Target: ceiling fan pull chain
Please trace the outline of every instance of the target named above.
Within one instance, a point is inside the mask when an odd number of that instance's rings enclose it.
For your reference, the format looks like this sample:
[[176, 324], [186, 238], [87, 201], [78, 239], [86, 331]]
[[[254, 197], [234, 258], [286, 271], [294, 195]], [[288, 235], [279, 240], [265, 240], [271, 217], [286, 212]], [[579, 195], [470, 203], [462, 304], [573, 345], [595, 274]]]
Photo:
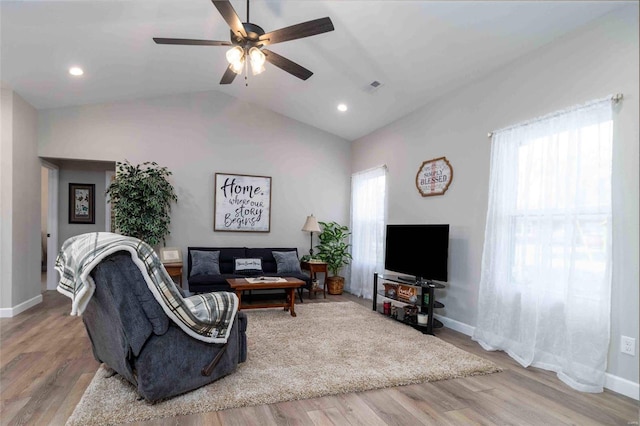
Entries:
[[248, 62], [245, 58], [245, 77], [244, 75], [245, 82], [245, 86], [248, 87]]

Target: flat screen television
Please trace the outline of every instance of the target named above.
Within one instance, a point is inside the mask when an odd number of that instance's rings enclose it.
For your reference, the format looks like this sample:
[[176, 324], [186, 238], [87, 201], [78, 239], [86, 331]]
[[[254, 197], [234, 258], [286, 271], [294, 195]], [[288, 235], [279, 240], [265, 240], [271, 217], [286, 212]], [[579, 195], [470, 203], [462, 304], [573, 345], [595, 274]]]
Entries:
[[449, 224], [420, 224], [404, 225], [387, 225], [386, 232], [385, 259], [385, 269], [392, 272], [411, 275], [416, 279], [431, 280], [448, 282], [448, 262]]

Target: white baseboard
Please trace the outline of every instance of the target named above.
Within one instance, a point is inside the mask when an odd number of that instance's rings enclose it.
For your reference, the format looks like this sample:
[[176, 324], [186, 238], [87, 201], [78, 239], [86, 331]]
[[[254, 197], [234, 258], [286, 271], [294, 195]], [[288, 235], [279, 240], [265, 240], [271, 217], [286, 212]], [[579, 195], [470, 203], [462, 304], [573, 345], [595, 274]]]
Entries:
[[607, 373], [605, 379], [605, 388], [618, 393], [626, 396], [635, 400], [639, 400], [640, 394], [640, 385], [626, 379], [616, 376]]
[[440, 315], [434, 315], [434, 317], [442, 322], [446, 327], [464, 334], [468, 336], [472, 336], [475, 329], [475, 327], [469, 325]]
[[[617, 376], [607, 373], [604, 388], [639, 401], [640, 389], [639, 384]], [[473, 326], [445, 317], [438, 315], [433, 316], [441, 321], [444, 325], [446, 327], [459, 332], [468, 336], [472, 336], [475, 329]]]
[[0, 318], [10, 318], [15, 316], [23, 312], [32, 307], [42, 303], [43, 299], [42, 295], [41, 294], [16, 306], [9, 308], [0, 308]]

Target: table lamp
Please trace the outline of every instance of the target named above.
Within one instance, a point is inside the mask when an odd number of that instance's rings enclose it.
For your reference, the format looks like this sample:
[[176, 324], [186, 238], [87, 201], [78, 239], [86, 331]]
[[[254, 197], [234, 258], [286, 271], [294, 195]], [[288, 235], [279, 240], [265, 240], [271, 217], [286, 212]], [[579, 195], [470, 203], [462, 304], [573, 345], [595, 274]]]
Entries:
[[302, 231], [310, 232], [310, 239], [311, 237], [310, 246], [310, 257], [313, 257], [313, 232], [321, 232], [319, 225], [315, 217], [311, 214], [310, 216], [307, 216], [306, 221], [303, 226]]

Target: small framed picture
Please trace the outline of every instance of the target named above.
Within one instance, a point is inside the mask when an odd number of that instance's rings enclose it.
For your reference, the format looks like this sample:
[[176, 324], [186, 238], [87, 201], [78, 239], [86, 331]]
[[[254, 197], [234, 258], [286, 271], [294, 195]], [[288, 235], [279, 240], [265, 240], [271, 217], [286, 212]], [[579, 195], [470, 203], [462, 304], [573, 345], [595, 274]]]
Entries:
[[95, 224], [95, 184], [89, 184], [69, 183], [69, 223], [76, 224]]
[[182, 263], [182, 253], [180, 249], [176, 247], [165, 247], [160, 249], [160, 258], [162, 263], [165, 264]]

